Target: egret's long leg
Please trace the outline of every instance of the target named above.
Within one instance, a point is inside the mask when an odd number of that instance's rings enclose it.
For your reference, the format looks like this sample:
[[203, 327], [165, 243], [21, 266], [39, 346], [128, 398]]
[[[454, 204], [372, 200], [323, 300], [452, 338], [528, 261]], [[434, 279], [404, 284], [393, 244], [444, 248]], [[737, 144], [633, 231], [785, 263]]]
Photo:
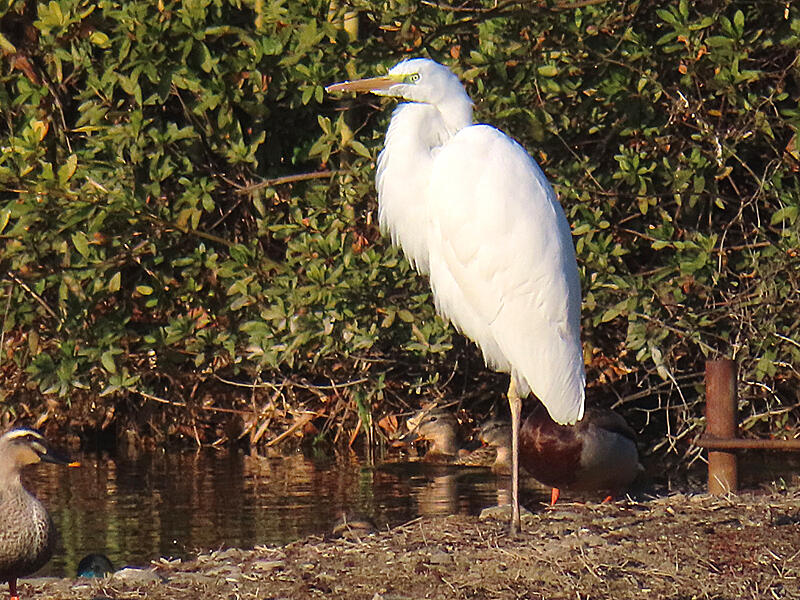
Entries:
[[511, 468], [512, 480], [512, 497], [511, 501], [512, 507], [511, 530], [512, 534], [517, 533], [520, 529], [519, 485], [519, 438], [521, 409], [522, 401], [517, 391], [515, 381], [512, 374], [507, 395], [510, 409], [512, 424], [512, 464]]

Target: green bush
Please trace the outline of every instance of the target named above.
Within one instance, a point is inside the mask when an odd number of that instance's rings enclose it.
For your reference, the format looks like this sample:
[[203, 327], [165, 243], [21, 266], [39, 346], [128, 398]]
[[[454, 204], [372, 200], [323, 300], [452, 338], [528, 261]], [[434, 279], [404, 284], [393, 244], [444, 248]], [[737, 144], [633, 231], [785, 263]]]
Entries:
[[279, 397], [295, 416], [303, 408], [345, 423], [429, 399], [453, 394], [487, 404], [502, 397], [504, 379], [485, 376], [476, 353], [434, 314], [427, 286], [377, 231], [373, 170], [391, 110], [375, 99], [326, 99], [322, 87], [334, 81], [373, 74], [407, 56], [426, 55], [448, 64], [465, 80], [480, 119], [506, 130], [529, 148], [554, 183], [573, 227], [584, 288], [583, 327], [591, 402], [623, 405], [639, 424], [650, 423], [650, 446], [673, 445], [697, 428], [704, 359], [731, 355], [740, 363], [745, 426], [797, 427], [791, 416], [800, 377], [800, 261], [797, 127], [800, 14], [792, 3], [574, 3], [473, 3], [459, 7], [409, 1], [284, 3], [245, 0], [0, 2], [0, 147], [0, 224], [2, 273], [4, 402], [12, 415], [48, 400], [63, 409], [97, 400], [126, 414], [152, 419], [155, 399], [167, 434], [187, 431], [168, 422], [205, 425], [238, 410], [251, 430], [271, 417]]

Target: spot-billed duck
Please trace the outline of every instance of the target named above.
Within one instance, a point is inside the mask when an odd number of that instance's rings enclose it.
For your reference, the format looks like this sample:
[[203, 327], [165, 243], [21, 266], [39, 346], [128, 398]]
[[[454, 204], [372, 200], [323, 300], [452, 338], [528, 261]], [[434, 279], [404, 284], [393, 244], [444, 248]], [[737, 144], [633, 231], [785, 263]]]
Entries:
[[477, 436], [482, 446], [458, 460], [456, 464], [485, 467], [489, 465], [494, 473], [502, 475], [511, 475], [511, 427], [509, 423], [495, 419], [491, 419], [483, 424], [477, 431]]
[[407, 426], [409, 433], [402, 438], [404, 442], [413, 442], [424, 440], [429, 444], [428, 449], [422, 459], [424, 462], [441, 463], [451, 463], [458, 459], [464, 453], [459, 449], [458, 438], [458, 422], [453, 414], [445, 410], [436, 408], [423, 410], [408, 419]]
[[33, 573], [42, 567], [51, 557], [55, 543], [56, 533], [52, 520], [43, 505], [21, 485], [20, 472], [24, 467], [42, 462], [49, 462], [63, 465], [78, 466], [53, 450], [41, 434], [31, 429], [13, 429], [0, 437], [0, 581], [8, 581], [12, 600], [18, 600], [17, 579]]

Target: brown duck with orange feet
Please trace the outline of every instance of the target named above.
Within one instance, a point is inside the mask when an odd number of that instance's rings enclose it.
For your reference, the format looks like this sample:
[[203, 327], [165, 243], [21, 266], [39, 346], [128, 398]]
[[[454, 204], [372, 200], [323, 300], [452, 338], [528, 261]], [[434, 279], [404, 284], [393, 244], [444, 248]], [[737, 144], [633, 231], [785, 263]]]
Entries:
[[559, 425], [552, 420], [544, 406], [539, 404], [521, 426], [519, 442], [520, 464], [536, 479], [552, 488], [551, 505], [558, 500], [560, 488], [588, 491], [605, 491], [612, 494], [625, 493], [643, 469], [639, 461], [634, 431], [622, 417], [612, 411], [587, 407], [583, 419], [571, 426]]

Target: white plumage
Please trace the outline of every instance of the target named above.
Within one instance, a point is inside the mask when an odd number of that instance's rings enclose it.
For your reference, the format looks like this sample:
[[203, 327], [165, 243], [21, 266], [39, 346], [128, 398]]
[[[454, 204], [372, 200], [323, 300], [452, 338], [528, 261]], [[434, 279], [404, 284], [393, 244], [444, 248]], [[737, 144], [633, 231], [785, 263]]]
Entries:
[[472, 103], [456, 76], [444, 66], [424, 58], [399, 62], [386, 76], [331, 85], [329, 91], [368, 91], [411, 101], [395, 108], [376, 170], [380, 224], [419, 272], [428, 275], [438, 312], [481, 348], [487, 366], [512, 375], [508, 398], [512, 409], [515, 505], [520, 398], [533, 391], [557, 423], [574, 423], [584, 415], [584, 375], [580, 333], [580, 284], [569, 225], [552, 189], [538, 165], [521, 146], [495, 127], [472, 124]]

